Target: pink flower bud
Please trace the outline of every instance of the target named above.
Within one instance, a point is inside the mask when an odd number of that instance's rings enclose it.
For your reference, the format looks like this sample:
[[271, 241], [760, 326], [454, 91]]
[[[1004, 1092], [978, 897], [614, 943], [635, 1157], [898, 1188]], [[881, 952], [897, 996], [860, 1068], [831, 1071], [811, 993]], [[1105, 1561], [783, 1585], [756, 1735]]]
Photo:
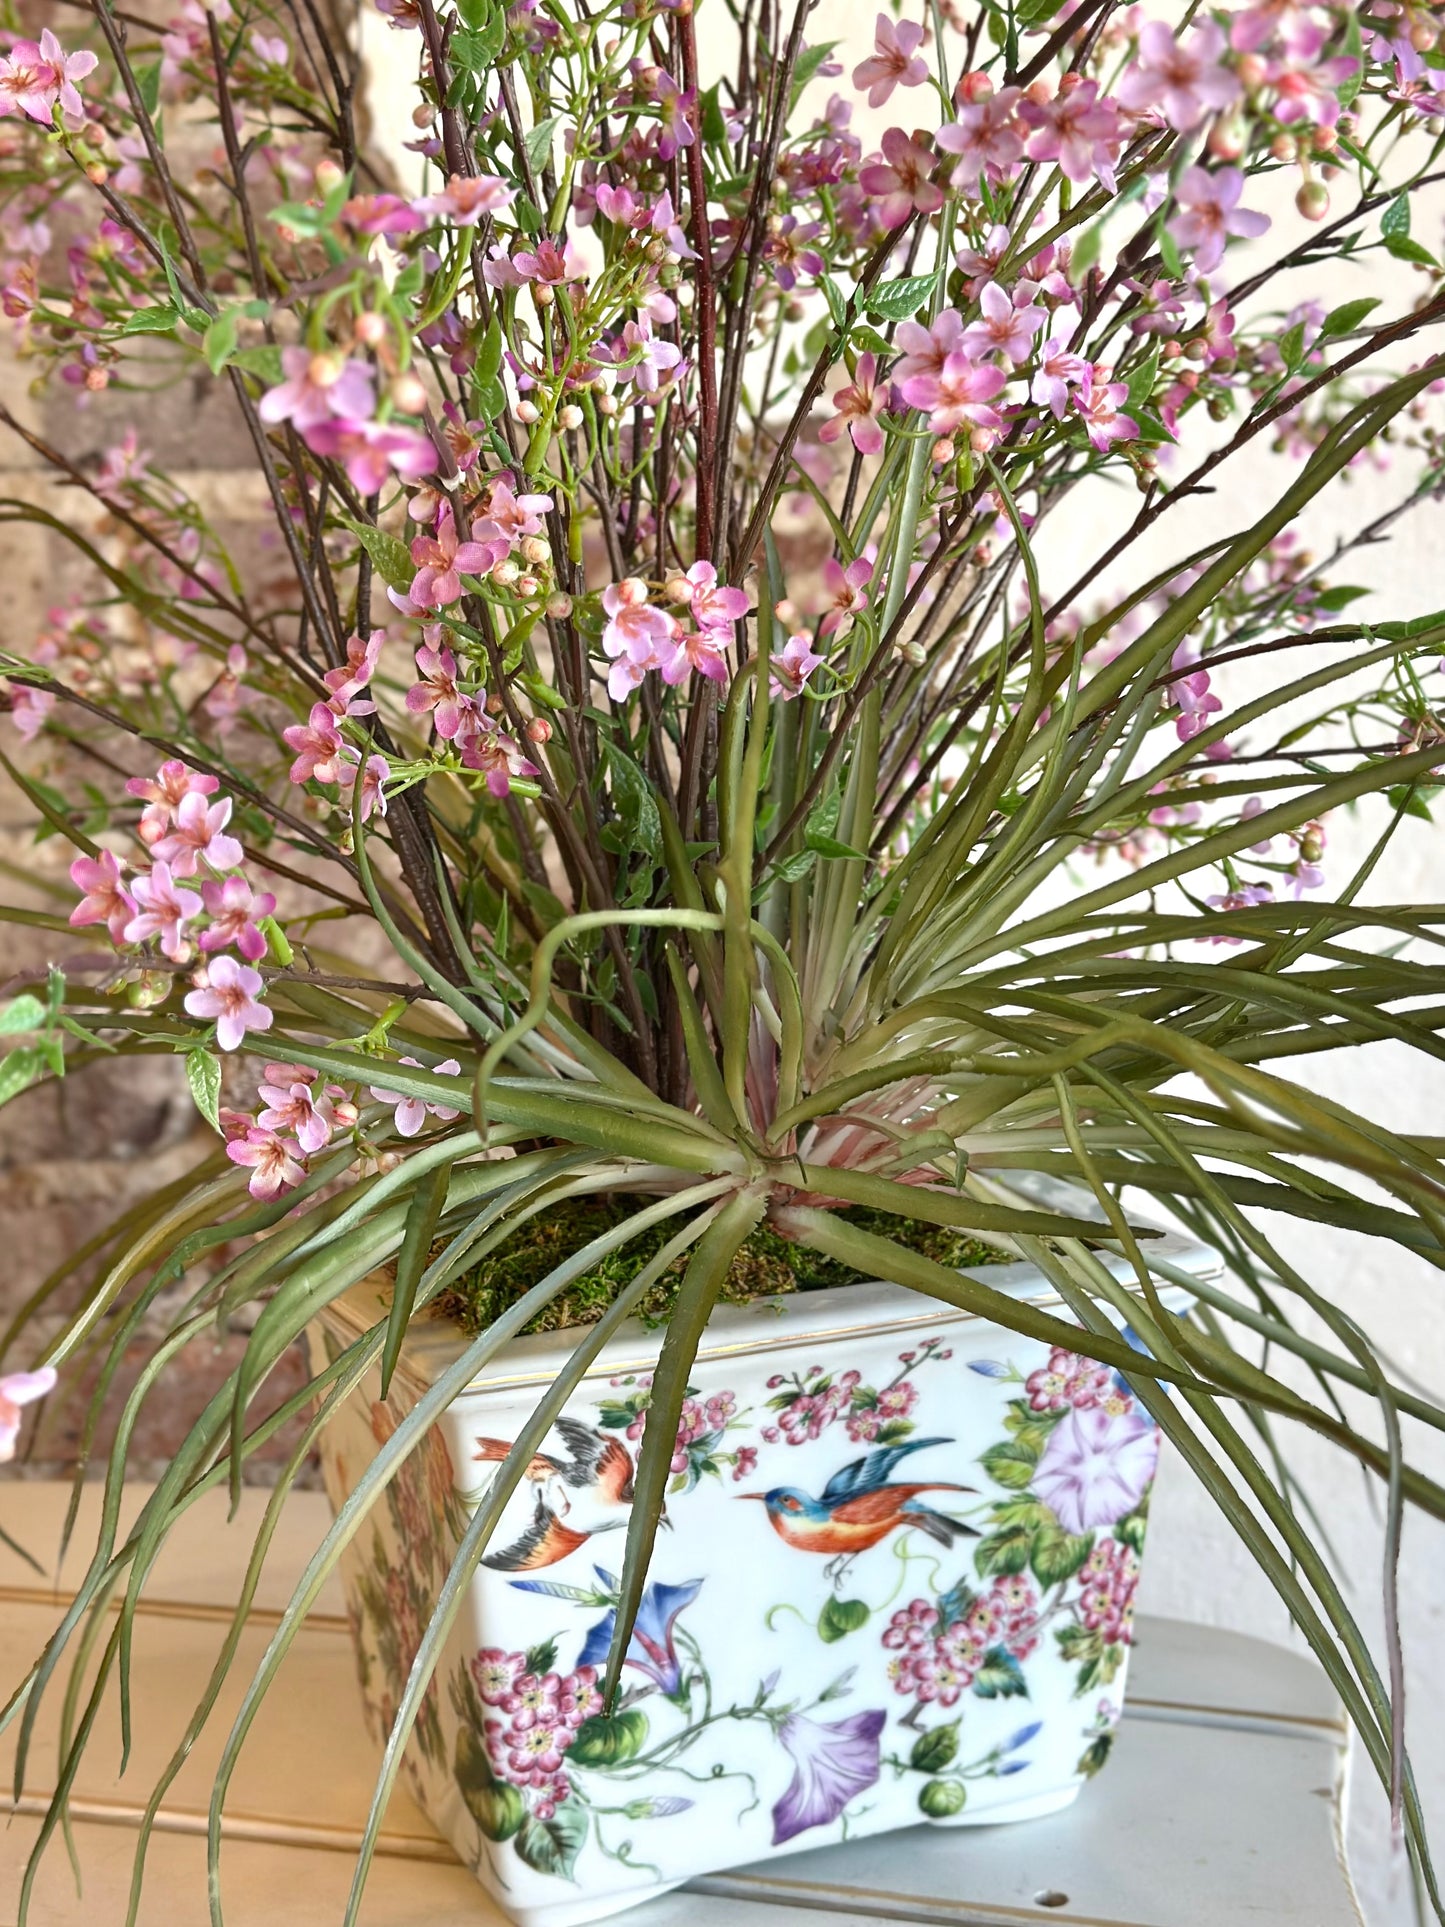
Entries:
[[398, 375], [391, 384], [390, 395], [397, 408], [408, 414], [420, 415], [427, 407], [427, 395], [425, 387], [415, 375], [408, 371]]

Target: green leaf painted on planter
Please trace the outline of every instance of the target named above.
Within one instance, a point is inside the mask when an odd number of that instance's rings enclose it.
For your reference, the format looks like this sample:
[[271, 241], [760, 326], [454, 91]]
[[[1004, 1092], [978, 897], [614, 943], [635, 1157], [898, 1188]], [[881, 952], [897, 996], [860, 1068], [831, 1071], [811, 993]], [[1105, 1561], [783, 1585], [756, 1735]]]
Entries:
[[613, 1716], [599, 1715], [589, 1718], [580, 1725], [567, 1755], [570, 1764], [586, 1767], [608, 1768], [617, 1766], [636, 1757], [646, 1743], [649, 1727], [645, 1714], [636, 1708]]
[[960, 1578], [949, 1590], [940, 1596], [937, 1603], [938, 1624], [942, 1629], [950, 1626], [964, 1618], [977, 1595], [964, 1579]]
[[453, 1773], [464, 1801], [484, 1836], [489, 1840], [502, 1841], [513, 1836], [528, 1816], [526, 1806], [518, 1789], [497, 1779], [487, 1758], [484, 1745], [472, 1727], [464, 1724], [457, 1733]]
[[1093, 1534], [1077, 1536], [1066, 1533], [1059, 1526], [1049, 1526], [1040, 1530], [1034, 1537], [1030, 1561], [1033, 1571], [1043, 1586], [1051, 1586], [1062, 1582], [1079, 1570], [1091, 1552], [1094, 1542]]
[[955, 1780], [934, 1780], [925, 1785], [920, 1791], [917, 1801], [921, 1810], [928, 1818], [940, 1819], [950, 1818], [963, 1810], [967, 1797], [965, 1785]]
[[1015, 1526], [983, 1537], [975, 1550], [975, 1566], [981, 1576], [1013, 1575], [1023, 1572], [1029, 1563], [1033, 1537], [1032, 1531]]
[[1024, 1490], [1030, 1485], [1038, 1464], [1038, 1454], [1017, 1437], [989, 1448], [981, 1457], [980, 1462], [986, 1472], [996, 1483], [1015, 1490]]
[[866, 311], [872, 316], [895, 321], [910, 318], [916, 314], [934, 290], [936, 276], [929, 274], [903, 278], [874, 289], [866, 298]]
[[1077, 1623], [1068, 1623], [1058, 1629], [1056, 1636], [1060, 1654], [1067, 1660], [1096, 1656], [1102, 1649], [1102, 1644], [1097, 1633]]
[[538, 1872], [570, 1880], [573, 1876], [579, 1851], [587, 1836], [589, 1822], [588, 1811], [580, 1801], [569, 1799], [559, 1806], [550, 1820], [543, 1821], [530, 1814], [514, 1837], [514, 1846], [519, 1857]]
[[388, 586], [400, 590], [408, 589], [416, 573], [407, 545], [390, 534], [338, 512], [337, 518], [355, 535], [370, 558], [377, 572]]
[[995, 1647], [988, 1651], [982, 1665], [973, 1680], [973, 1690], [976, 1695], [986, 1698], [1029, 1697], [1029, 1689], [1020, 1664], [1013, 1654], [1003, 1647]]
[[1076, 1771], [1086, 1777], [1094, 1777], [1107, 1762], [1113, 1743], [1114, 1736], [1110, 1733], [1101, 1735], [1090, 1743], [1078, 1761]]
[[821, 1611], [817, 1624], [818, 1635], [827, 1643], [834, 1643], [866, 1624], [870, 1616], [870, 1610], [865, 1601], [830, 1598]]
[[909, 1766], [928, 1773], [938, 1773], [951, 1764], [957, 1753], [960, 1723], [955, 1721], [920, 1734], [914, 1743], [909, 1756]]
[[219, 1098], [221, 1086], [222, 1068], [219, 1059], [205, 1048], [195, 1048], [187, 1054], [185, 1062], [187, 1082], [198, 1111], [213, 1128], [219, 1131]]
[[47, 1007], [34, 995], [27, 993], [16, 998], [0, 1010], [0, 1036], [34, 1031], [42, 1027], [47, 1017]]
[[528, 1673], [541, 1677], [551, 1671], [557, 1658], [557, 1644], [554, 1638], [549, 1638], [527, 1650], [525, 1657], [524, 1670]]
[[1137, 1553], [1142, 1552], [1147, 1530], [1148, 1510], [1147, 1503], [1116, 1523], [1113, 1529], [1114, 1537]]

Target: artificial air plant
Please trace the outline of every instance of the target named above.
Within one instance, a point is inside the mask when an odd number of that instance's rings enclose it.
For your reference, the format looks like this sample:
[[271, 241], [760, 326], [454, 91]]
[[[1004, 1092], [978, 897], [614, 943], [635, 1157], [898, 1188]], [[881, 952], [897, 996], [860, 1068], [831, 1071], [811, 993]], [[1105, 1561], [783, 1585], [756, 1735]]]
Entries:
[[[35, 1855], [51, 1841], [102, 1696], [126, 1692], [132, 1614], [169, 1526], [293, 1418], [305, 1416], [258, 1539], [248, 1596], [287, 1488], [341, 1400], [457, 1277], [537, 1215], [594, 1192], [642, 1201], [493, 1321], [387, 1441], [317, 1552], [235, 1720], [211, 1821], [262, 1692], [341, 1549], [453, 1390], [580, 1273], [662, 1223], [682, 1271], [651, 1396], [604, 1686], [612, 1694], [646, 1576], [690, 1361], [734, 1254], [760, 1222], [815, 1252], [1119, 1368], [1265, 1568], [1341, 1694], [1399, 1811], [1438, 1912], [1403, 1736], [1393, 1570], [1405, 1504], [1445, 1515], [1445, 1490], [1411, 1467], [1406, 1432], [1445, 1413], [1393, 1376], [1330, 1281], [1304, 1277], [1260, 1226], [1260, 1209], [1375, 1236], [1440, 1265], [1445, 1202], [1438, 1148], [1292, 1082], [1292, 1060], [1380, 1039], [1439, 1057], [1438, 913], [1359, 901], [1396, 825], [1427, 810], [1444, 750], [1435, 708], [1445, 620], [1358, 614], [1348, 560], [1439, 490], [1442, 270], [1411, 219], [1440, 170], [1440, 9], [1408, 0], [1123, 8], [1113, 0], [936, 0], [841, 47], [799, 6], [630, 0], [383, 0], [387, 61], [416, 68], [414, 139], [390, 156], [366, 135], [357, 49], [312, 0], [189, 0], [160, 23], [98, 1], [0, 34], [0, 294], [26, 370], [55, 403], [42, 431], [13, 395], [0, 417], [55, 481], [0, 511], [75, 552], [74, 588], [39, 635], [4, 638], [18, 785], [76, 852], [71, 913], [7, 912], [53, 932], [52, 967], [7, 1008], [3, 1094], [106, 1053], [178, 1053], [218, 1142], [192, 1173], [117, 1224], [65, 1330], [36, 1357], [26, 1314], [5, 1335], [0, 1450], [68, 1358], [101, 1350], [97, 1401], [161, 1293], [185, 1300], [124, 1408], [100, 1536], [73, 1605], [7, 1707], [22, 1785], [35, 1721], [73, 1654], [99, 1667], [65, 1712], [61, 1776]], [[143, 428], [90, 459], [86, 409], [178, 380], [214, 382], [237, 413], [273, 530], [265, 568], [233, 557], [234, 531], [147, 458]], [[1305, 1426], [1381, 1483], [1389, 1664], [1381, 1677], [1277, 1452]], [[129, 1431], [178, 1350], [245, 1312], [250, 1341], [126, 1535], [114, 1528]], [[262, 1422], [253, 1403], [318, 1306], [392, 1265], [392, 1312]], [[919, 1221], [977, 1233], [1043, 1270], [1073, 1324], [922, 1255], [904, 1234]], [[1229, 1261], [1187, 1320], [1160, 1303], [1169, 1270], [1131, 1216], [1135, 1196], [1157, 1197]], [[396, 1716], [351, 1906], [445, 1630], [496, 1506], [469, 1527]], [[1296, 535], [1316, 496], [1387, 455], [1396, 504], [1319, 558]], [[511, 1490], [598, 1346], [660, 1275], [655, 1258], [621, 1289], [500, 1469]], [[1328, 821], [1372, 798], [1380, 831], [1363, 867], [1327, 873]], [[1105, 1222], [1042, 1210], [1026, 1181], [1043, 1172], [1091, 1192]], [[1190, 509], [1220, 489], [1248, 508], [1207, 541]], [[1050, 544], [1065, 504], [1086, 510], [1082, 560]], [[1359, 267], [1405, 265], [1377, 298]], [[245, 1605], [194, 1724], [210, 1715]]]

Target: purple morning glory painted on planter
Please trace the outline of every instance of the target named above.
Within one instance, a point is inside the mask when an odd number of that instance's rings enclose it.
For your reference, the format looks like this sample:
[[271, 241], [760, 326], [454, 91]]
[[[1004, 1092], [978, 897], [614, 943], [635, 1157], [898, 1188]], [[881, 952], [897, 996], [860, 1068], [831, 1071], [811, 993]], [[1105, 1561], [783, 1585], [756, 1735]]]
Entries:
[[[679, 1614], [697, 1597], [703, 1582], [699, 1580], [676, 1585], [654, 1583], [644, 1590], [624, 1662], [647, 1674], [667, 1697], [676, 1696], [681, 1682], [681, 1669], [674, 1643], [674, 1625]], [[617, 1613], [612, 1609], [589, 1631], [577, 1662], [578, 1667], [603, 1665], [610, 1647]], [[598, 1578], [610, 1589], [615, 1590], [617, 1581], [597, 1567]]]
[[821, 1723], [798, 1714], [788, 1715], [778, 1728], [778, 1738], [795, 1763], [794, 1779], [773, 1810], [773, 1846], [778, 1846], [809, 1829], [833, 1823], [856, 1795], [877, 1783], [880, 1770], [880, 1735], [887, 1717], [883, 1710], [868, 1710], [837, 1722]]
[[1055, 1426], [1044, 1449], [1032, 1482], [1035, 1494], [1052, 1509], [1065, 1531], [1077, 1535], [1114, 1523], [1135, 1509], [1154, 1475], [1157, 1463], [1159, 1434], [1151, 1419], [1137, 1411], [1112, 1415], [1101, 1409], [1071, 1409]]

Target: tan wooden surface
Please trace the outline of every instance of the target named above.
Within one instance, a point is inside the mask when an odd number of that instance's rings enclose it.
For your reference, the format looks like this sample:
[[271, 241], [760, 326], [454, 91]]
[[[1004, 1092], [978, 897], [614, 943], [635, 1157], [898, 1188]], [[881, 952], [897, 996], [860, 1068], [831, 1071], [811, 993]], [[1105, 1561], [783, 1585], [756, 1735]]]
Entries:
[[[1091, 1927], [1356, 1927], [1359, 1918], [1338, 1853], [1344, 1727], [1333, 1693], [1314, 1667], [1280, 1648], [1172, 1620], [1143, 1620], [1126, 1713], [1109, 1767], [1068, 1812], [1022, 1826], [950, 1831], [920, 1828], [710, 1877], [619, 1917], [625, 1927], [844, 1927], [861, 1919], [1008, 1927], [1027, 1920]], [[340, 1596], [329, 1590], [289, 1656], [241, 1758], [227, 1802], [222, 1870], [228, 1927], [339, 1927], [377, 1755], [362, 1725]], [[114, 1695], [101, 1715], [72, 1802], [84, 1886], [78, 1895], [61, 1842], [55, 1841], [31, 1902], [32, 1927], [122, 1927], [140, 1813], [205, 1687], [267, 1493], [248, 1489], [237, 1521], [227, 1524], [222, 1493], [195, 1505], [160, 1561], [137, 1624], [132, 1757], [123, 1779]], [[144, 1927], [206, 1927], [205, 1830], [210, 1781], [235, 1706], [328, 1514], [320, 1494], [289, 1498], [235, 1667], [214, 1716], [163, 1801], [138, 1916]], [[0, 1484], [0, 1523], [44, 1563], [53, 1586], [0, 1547], [0, 1688], [8, 1695], [51, 1630], [81, 1573], [101, 1495], [89, 1487], [70, 1557], [54, 1571], [65, 1488], [21, 1481]], [[367, 1927], [501, 1927], [501, 1917], [403, 1792], [388, 1815], [362, 1918]], [[31, 1756], [24, 1802], [0, 1835], [0, 1927], [15, 1927], [23, 1869], [57, 1771], [54, 1714], [46, 1713]], [[12, 1778], [13, 1742], [0, 1739], [0, 1776]], [[131, 1517], [144, 1492], [126, 1494]]]

